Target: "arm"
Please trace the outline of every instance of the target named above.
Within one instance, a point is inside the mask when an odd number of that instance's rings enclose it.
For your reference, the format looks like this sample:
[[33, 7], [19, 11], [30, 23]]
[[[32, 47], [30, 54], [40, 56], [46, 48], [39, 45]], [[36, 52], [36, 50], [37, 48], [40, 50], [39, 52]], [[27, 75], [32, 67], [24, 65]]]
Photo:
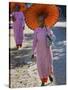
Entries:
[[33, 55], [37, 44], [37, 32], [35, 30], [33, 40], [33, 48], [32, 46], [33, 53]]
[[14, 11], [11, 15], [12, 21], [15, 22], [16, 20], [15, 13]]
[[49, 37], [50, 36], [52, 41], [55, 41], [56, 38], [52, 30], [50, 29], [49, 28], [47, 33]]
[[51, 29], [47, 28], [47, 33], [50, 37], [51, 36], [53, 35], [53, 31]]
[[25, 18], [23, 12], [22, 14], [22, 23], [23, 31], [25, 28]]

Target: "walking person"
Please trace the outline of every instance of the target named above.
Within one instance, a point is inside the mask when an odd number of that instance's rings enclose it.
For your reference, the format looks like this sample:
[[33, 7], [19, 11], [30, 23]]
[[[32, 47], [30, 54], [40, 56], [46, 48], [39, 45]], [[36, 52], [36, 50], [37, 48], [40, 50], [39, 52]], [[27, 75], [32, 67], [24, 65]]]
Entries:
[[48, 79], [48, 77], [50, 81], [53, 82], [53, 61], [51, 60], [53, 60], [52, 56], [52, 52], [51, 47], [48, 42], [48, 37], [52, 43], [51, 39], [52, 40], [51, 38], [50, 38], [53, 34], [50, 29], [49, 29], [45, 26], [44, 25], [44, 15], [43, 17], [39, 16], [38, 21], [39, 27], [35, 29], [37, 30], [34, 30], [33, 46], [33, 53], [32, 58], [34, 58], [34, 52], [36, 51], [37, 56], [36, 57], [37, 61], [37, 65], [38, 71], [40, 78], [41, 82], [41, 86], [42, 86], [46, 85], [44, 84], [47, 83]]
[[12, 14], [13, 27], [14, 31], [14, 36], [16, 44], [17, 49], [21, 48], [22, 47], [23, 37], [23, 32], [25, 28], [25, 21], [23, 12], [20, 11], [20, 7], [21, 6], [17, 5], [16, 4], [14, 12]]

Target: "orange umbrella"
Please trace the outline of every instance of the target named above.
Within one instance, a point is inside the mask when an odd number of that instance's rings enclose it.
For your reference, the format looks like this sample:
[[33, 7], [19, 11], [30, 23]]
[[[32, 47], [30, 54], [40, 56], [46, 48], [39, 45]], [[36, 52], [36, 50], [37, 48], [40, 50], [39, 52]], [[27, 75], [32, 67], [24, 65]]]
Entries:
[[41, 4], [34, 4], [29, 8], [28, 9], [25, 14], [25, 19], [28, 26], [30, 28], [34, 30], [35, 30], [35, 28], [39, 27], [37, 20], [37, 18], [40, 14], [45, 16], [44, 24], [48, 27], [51, 28], [57, 21], [59, 17], [59, 10], [57, 6], [55, 5]]
[[20, 11], [25, 11], [27, 9], [24, 3], [14, 2], [10, 2], [9, 5], [10, 13], [11, 13], [15, 10], [15, 6], [18, 5], [20, 6]]

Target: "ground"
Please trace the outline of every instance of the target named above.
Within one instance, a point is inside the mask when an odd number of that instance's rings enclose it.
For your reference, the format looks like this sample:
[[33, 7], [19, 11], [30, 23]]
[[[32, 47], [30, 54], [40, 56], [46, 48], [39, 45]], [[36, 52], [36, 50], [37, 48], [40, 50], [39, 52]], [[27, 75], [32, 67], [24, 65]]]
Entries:
[[[39, 86], [40, 88], [41, 83], [39, 77], [36, 64], [36, 58], [35, 60], [31, 59], [32, 51], [32, 45], [33, 31], [31, 30], [27, 27], [26, 26], [24, 33], [24, 40], [23, 45], [21, 50], [16, 50], [15, 45], [13, 30], [10, 30], [10, 87], [12, 88], [27, 87], [35, 87]], [[54, 44], [53, 45], [53, 49], [52, 47], [53, 53], [53, 57], [55, 58], [53, 58], [54, 74], [54, 82], [52, 83], [51, 84], [49, 80], [47, 85], [61, 85], [66, 84], [66, 28], [62, 26], [63, 27], [58, 26], [60, 27], [54, 26], [56, 27], [53, 27], [54, 34], [56, 35], [56, 40]]]

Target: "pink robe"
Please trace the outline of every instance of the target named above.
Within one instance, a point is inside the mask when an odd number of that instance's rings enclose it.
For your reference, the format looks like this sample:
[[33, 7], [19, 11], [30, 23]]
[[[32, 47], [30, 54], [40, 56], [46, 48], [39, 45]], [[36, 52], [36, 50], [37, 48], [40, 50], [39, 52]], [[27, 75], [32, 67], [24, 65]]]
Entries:
[[[52, 74], [53, 70], [52, 65], [53, 67], [52, 62], [52, 54], [51, 47], [48, 46], [47, 41], [47, 37], [46, 39], [47, 32], [49, 34], [53, 34], [50, 32], [52, 31], [48, 29], [48, 32], [45, 27], [43, 28], [37, 28], [34, 32], [33, 46], [33, 54], [36, 49], [37, 58], [36, 56], [37, 60], [37, 66], [40, 78], [42, 80], [48, 77], [48, 76]], [[45, 81], [46, 80], [44, 80], [44, 81]]]
[[23, 40], [23, 29], [24, 31], [23, 27], [25, 26], [24, 17], [23, 13], [19, 11], [18, 12], [14, 12], [13, 11], [12, 16], [14, 15], [16, 19], [15, 23], [14, 21], [13, 24], [14, 34], [16, 45], [22, 44]]

